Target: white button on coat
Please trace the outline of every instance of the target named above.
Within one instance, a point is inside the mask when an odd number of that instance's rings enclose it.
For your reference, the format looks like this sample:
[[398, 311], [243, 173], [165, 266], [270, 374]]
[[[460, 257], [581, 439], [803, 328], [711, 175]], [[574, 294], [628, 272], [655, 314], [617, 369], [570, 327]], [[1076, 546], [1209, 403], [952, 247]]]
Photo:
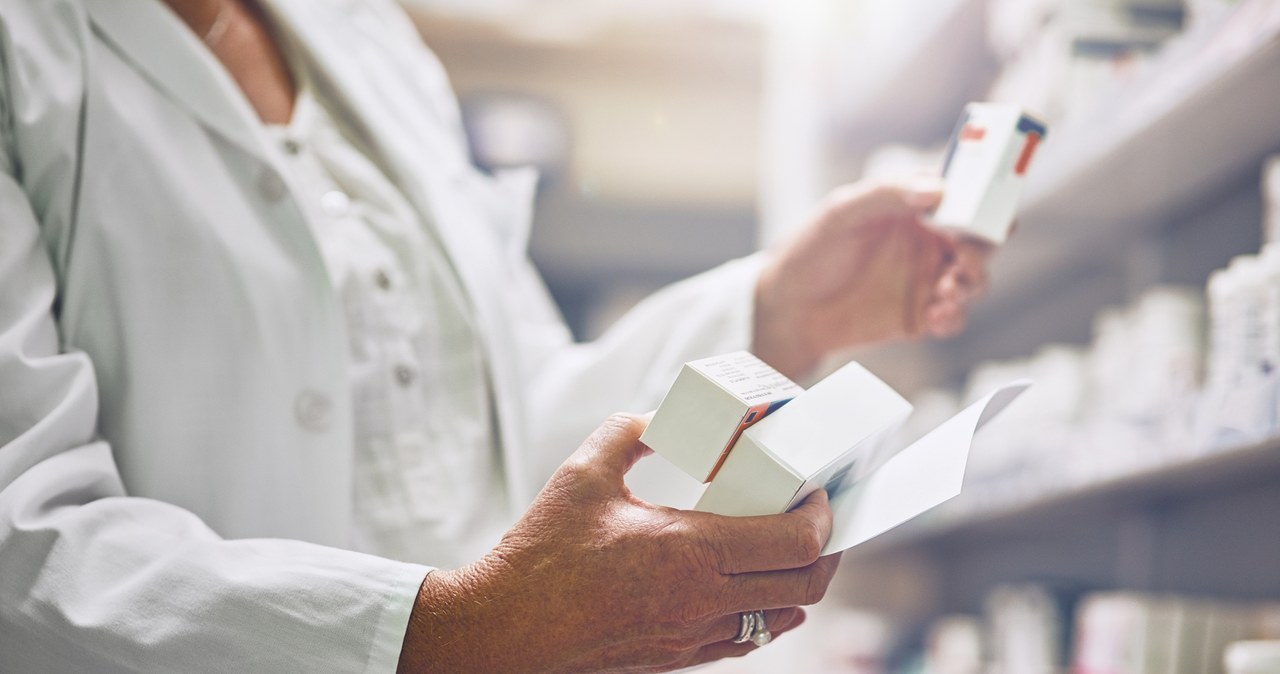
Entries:
[[296, 419], [300, 426], [307, 430], [315, 432], [325, 432], [331, 427], [334, 410], [333, 402], [330, 397], [318, 391], [312, 389], [308, 389], [301, 392], [296, 398], [294, 411]]
[[351, 201], [349, 197], [345, 192], [338, 190], [330, 190], [321, 197], [320, 205], [324, 213], [332, 218], [340, 218], [346, 216], [350, 211], [351, 205]]

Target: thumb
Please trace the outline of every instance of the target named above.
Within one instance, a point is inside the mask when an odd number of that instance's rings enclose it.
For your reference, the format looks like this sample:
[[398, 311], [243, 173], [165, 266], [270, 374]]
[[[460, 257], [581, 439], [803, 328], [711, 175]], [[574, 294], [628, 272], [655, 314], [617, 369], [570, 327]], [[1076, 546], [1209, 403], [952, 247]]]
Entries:
[[638, 440], [652, 417], [652, 413], [641, 416], [621, 413], [612, 415], [587, 438], [571, 460], [584, 462], [608, 476], [620, 479], [642, 458], [653, 452]]
[[848, 222], [864, 223], [886, 217], [916, 216], [935, 209], [942, 200], [942, 183], [937, 178], [922, 177], [908, 181], [888, 183], [862, 182], [835, 191], [835, 208]]

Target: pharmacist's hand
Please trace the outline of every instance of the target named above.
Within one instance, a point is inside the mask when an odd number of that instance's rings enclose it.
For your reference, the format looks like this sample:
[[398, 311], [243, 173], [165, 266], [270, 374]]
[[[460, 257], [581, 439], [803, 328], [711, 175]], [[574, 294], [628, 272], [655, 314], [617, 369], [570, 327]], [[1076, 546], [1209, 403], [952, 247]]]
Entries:
[[829, 195], [812, 221], [792, 240], [776, 251], [761, 275], [756, 291], [753, 351], [764, 360], [790, 377], [802, 377], [829, 353], [904, 337], [953, 335], [964, 328], [967, 305], [987, 290], [986, 266], [993, 247], [975, 240], [959, 238], [928, 228], [923, 217], [941, 202], [940, 186], [911, 187], [885, 184], [859, 183], [837, 189]]
[[776, 636], [795, 627], [804, 619], [800, 606], [815, 603], [823, 596], [838, 564], [838, 555], [818, 558], [831, 529], [831, 513], [823, 491], [783, 516], [732, 518], [653, 506], [630, 494], [622, 477], [648, 450], [638, 441], [645, 424], [640, 418], [619, 415], [607, 420], [555, 474], [527, 512], [496, 549], [479, 562], [459, 570], [434, 572], [425, 579], [406, 634], [399, 671], [491, 671], [496, 672], [663, 671], [744, 654], [757, 646], [731, 643], [739, 628], [739, 611], [765, 610], [767, 628]]

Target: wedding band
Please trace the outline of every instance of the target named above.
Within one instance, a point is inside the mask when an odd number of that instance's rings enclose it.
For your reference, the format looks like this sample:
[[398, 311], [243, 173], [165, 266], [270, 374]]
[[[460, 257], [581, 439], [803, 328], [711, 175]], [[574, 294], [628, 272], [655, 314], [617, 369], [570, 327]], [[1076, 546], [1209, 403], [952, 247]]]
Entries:
[[772, 635], [767, 628], [763, 611], [756, 610], [754, 611], [740, 613], [740, 622], [738, 634], [731, 642], [739, 644], [749, 641], [760, 647], [771, 643]]
[[740, 619], [739, 631], [731, 643], [740, 644], [752, 640], [756, 633], [757, 611], [739, 613]]
[[770, 643], [772, 639], [772, 634], [767, 628], [763, 612], [758, 610], [753, 612], [755, 618], [753, 630], [750, 639], [754, 642], [756, 646], [761, 647]]

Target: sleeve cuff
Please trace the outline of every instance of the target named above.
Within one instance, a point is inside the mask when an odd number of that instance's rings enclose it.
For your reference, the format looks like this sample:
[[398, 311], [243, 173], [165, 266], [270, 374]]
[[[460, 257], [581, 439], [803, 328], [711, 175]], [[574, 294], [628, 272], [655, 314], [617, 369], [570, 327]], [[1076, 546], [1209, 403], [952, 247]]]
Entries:
[[391, 568], [384, 579], [387, 589], [387, 599], [375, 630], [365, 669], [366, 674], [394, 674], [397, 670], [410, 615], [413, 609], [424, 579], [436, 569], [429, 567], [411, 564], [402, 564]]
[[718, 324], [713, 332], [716, 337], [714, 348], [706, 349], [709, 355], [740, 350], [751, 350], [753, 342], [756, 286], [761, 272], [767, 260], [766, 253], [760, 252], [728, 262], [707, 273], [715, 276], [719, 295], [709, 303], [708, 307], [722, 307]]

